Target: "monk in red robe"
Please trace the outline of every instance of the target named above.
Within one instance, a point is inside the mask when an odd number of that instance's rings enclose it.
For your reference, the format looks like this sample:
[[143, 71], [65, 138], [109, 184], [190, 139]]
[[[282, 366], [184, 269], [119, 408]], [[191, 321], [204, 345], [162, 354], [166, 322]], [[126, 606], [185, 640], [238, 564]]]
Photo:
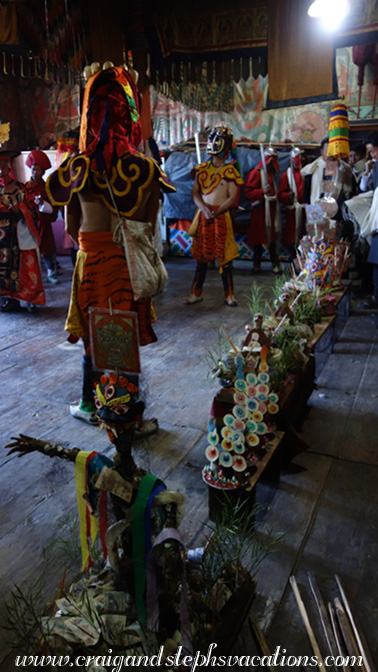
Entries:
[[279, 238], [281, 229], [280, 214], [277, 198], [277, 188], [276, 177], [279, 173], [278, 155], [274, 148], [269, 147], [264, 151], [265, 171], [262, 160], [258, 163], [257, 167], [250, 172], [246, 180], [245, 189], [245, 195], [254, 205], [251, 215], [251, 220], [248, 243], [254, 251], [254, 272], [260, 272], [263, 245], [268, 246], [273, 272], [277, 273], [281, 272], [277, 253], [276, 242]]
[[39, 230], [41, 238], [40, 245], [40, 253], [47, 270], [47, 282], [58, 285], [59, 281], [56, 275], [56, 246], [52, 226], [57, 216], [57, 208], [53, 208], [46, 193], [45, 182], [43, 178], [44, 172], [52, 166], [49, 158], [42, 150], [33, 150], [28, 156], [25, 163], [31, 170], [31, 179], [25, 185], [27, 191], [38, 208], [39, 214]]
[[305, 208], [303, 192], [304, 186], [304, 180], [301, 174], [301, 150], [297, 147], [292, 148], [289, 167], [281, 176], [278, 191], [278, 201], [285, 206], [285, 210], [286, 224], [283, 230], [282, 243], [292, 259], [295, 257], [295, 248], [305, 233]]
[[24, 185], [16, 180], [11, 175], [11, 154], [1, 153], [0, 158], [0, 296], [7, 297], [0, 308], [4, 312], [20, 310], [20, 300], [26, 301], [29, 312], [34, 312], [36, 304], [45, 304], [45, 297], [41, 274], [38, 249], [40, 238], [37, 226], [36, 208], [33, 203], [28, 197]]

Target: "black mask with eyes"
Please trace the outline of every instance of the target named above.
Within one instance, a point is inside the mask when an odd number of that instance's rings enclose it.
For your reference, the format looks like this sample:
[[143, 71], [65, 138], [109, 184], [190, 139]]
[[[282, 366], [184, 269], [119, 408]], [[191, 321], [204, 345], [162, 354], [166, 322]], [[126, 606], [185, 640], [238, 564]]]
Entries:
[[233, 138], [231, 130], [226, 126], [217, 126], [213, 128], [208, 137], [207, 150], [206, 148], [207, 153], [211, 155], [218, 156], [226, 158], [228, 154], [231, 147]]
[[139, 399], [137, 386], [138, 378], [136, 375], [122, 376], [118, 376], [114, 373], [109, 375], [103, 374], [95, 385], [95, 395], [96, 413], [100, 421], [107, 425], [120, 425], [132, 422], [137, 418], [141, 416], [144, 410], [144, 403]]
[[2, 188], [1, 199], [1, 204], [7, 208], [9, 208], [20, 203], [24, 201], [25, 193], [15, 181], [9, 182], [9, 184]]

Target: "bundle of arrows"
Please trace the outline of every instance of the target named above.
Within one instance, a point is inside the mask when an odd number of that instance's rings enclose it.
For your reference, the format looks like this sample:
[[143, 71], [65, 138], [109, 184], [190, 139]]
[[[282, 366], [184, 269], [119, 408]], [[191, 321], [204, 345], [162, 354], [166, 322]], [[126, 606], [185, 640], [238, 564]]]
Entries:
[[[308, 580], [312, 595], [314, 599], [323, 634], [320, 646], [311, 623], [303, 600], [301, 596], [295, 576], [290, 576], [290, 584], [314, 654], [316, 658], [319, 670], [323, 672], [326, 666], [324, 660], [334, 659], [335, 669], [345, 672], [377, 672], [361, 629], [357, 624], [339, 577], [335, 574], [336, 587], [339, 595], [326, 604], [324, 600], [315, 577], [312, 572], [308, 572]], [[341, 660], [345, 661], [341, 666], [336, 663]]]

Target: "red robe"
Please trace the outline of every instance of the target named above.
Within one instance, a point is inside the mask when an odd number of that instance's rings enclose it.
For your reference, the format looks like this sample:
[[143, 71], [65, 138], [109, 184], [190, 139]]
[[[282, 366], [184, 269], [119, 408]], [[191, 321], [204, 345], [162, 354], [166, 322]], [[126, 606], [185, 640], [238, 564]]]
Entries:
[[[268, 241], [265, 217], [265, 201], [262, 187], [261, 174], [262, 162], [260, 161], [256, 168], [251, 171], [246, 179], [245, 188], [245, 196], [253, 203], [258, 201], [260, 203], [252, 209], [248, 242], [251, 247], [261, 244], [267, 244], [276, 240], [277, 235], [274, 224], [277, 204], [274, 200], [270, 202], [270, 241]], [[275, 175], [268, 171], [268, 181], [270, 188], [270, 195], [274, 195], [276, 192]]]
[[[52, 213], [50, 214], [38, 212], [39, 226], [39, 230], [41, 238], [40, 245], [39, 247], [41, 255], [54, 255], [56, 252], [56, 247], [52, 227], [52, 222], [56, 221], [57, 213], [57, 208], [54, 208]], [[34, 201], [36, 196], [41, 196], [44, 201], [50, 202], [45, 187], [45, 182], [42, 178], [40, 181], [36, 182], [33, 180], [28, 181], [25, 186], [30, 198]]]
[[[45, 304], [45, 296], [43, 286], [37, 245], [39, 241], [39, 234], [37, 230], [35, 221], [36, 209], [26, 195], [24, 201], [18, 202], [18, 207], [24, 221], [20, 221], [19, 215], [8, 208], [3, 192], [12, 193], [16, 199], [18, 192], [25, 192], [24, 185], [14, 180], [8, 179], [6, 183], [0, 186], [0, 193], [4, 202], [0, 202], [0, 295], [36, 304]], [[31, 249], [20, 249], [18, 238], [18, 226], [24, 226], [24, 222], [28, 228], [34, 239], [30, 241]]]
[[[285, 209], [286, 221], [286, 225], [283, 231], [283, 242], [290, 244], [295, 244], [296, 240], [296, 208], [286, 207]], [[287, 171], [285, 171], [281, 176], [278, 191], [278, 201], [286, 206], [291, 206], [292, 202], [289, 197], [289, 195], [292, 191], [289, 182]], [[304, 203], [303, 195], [304, 181], [299, 168], [294, 167], [293, 173], [297, 194], [297, 199], [298, 203]], [[301, 216], [302, 222], [299, 238], [303, 237], [305, 233], [305, 209], [302, 208]]]

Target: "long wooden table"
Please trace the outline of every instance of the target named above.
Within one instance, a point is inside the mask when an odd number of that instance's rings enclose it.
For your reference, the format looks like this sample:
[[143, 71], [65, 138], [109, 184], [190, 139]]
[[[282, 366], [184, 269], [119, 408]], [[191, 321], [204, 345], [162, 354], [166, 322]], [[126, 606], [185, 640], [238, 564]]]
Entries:
[[337, 332], [340, 319], [348, 317], [350, 306], [350, 282], [345, 282], [341, 287], [330, 292], [335, 298], [336, 311], [333, 315], [325, 316], [313, 327], [314, 337], [308, 344], [309, 357], [307, 362], [301, 371], [286, 381], [284, 389], [280, 391], [280, 411], [278, 421], [278, 426], [285, 434], [283, 449], [287, 452], [289, 458], [309, 447], [297, 433], [296, 428], [300, 423], [308, 401], [315, 387], [316, 376], [321, 370], [332, 351], [337, 338]]
[[329, 293], [335, 297], [335, 304], [336, 310], [335, 314], [328, 316], [324, 316], [321, 321], [315, 325], [313, 329], [314, 333], [314, 338], [309, 343], [310, 352], [315, 352], [317, 347], [327, 332], [332, 331], [331, 346], [331, 350], [335, 342], [337, 322], [339, 318], [344, 318], [349, 316], [350, 306], [350, 292], [351, 284], [349, 280], [343, 284], [340, 288]]
[[[349, 316], [350, 296], [350, 283], [346, 283], [343, 287], [332, 292], [335, 297], [336, 314], [324, 317], [314, 328], [314, 337], [309, 344], [310, 355], [306, 364], [300, 373], [296, 376], [287, 380], [284, 390], [280, 395], [280, 411], [277, 417], [278, 430], [274, 432], [274, 438], [269, 442], [265, 454], [256, 464], [256, 468], [245, 488], [241, 488], [229, 490], [218, 488], [208, 484], [209, 517], [213, 520], [222, 513], [226, 501], [231, 507], [246, 500], [248, 501], [248, 506], [253, 507], [256, 501], [256, 486], [260, 478], [264, 477], [277, 484], [279, 480], [279, 474], [283, 454], [288, 461], [297, 454], [309, 448], [297, 433], [295, 427], [315, 386], [315, 352], [327, 334], [330, 334], [330, 341], [329, 352], [331, 352], [336, 338], [337, 319], [341, 316], [345, 317]], [[228, 390], [222, 388], [217, 395], [218, 401], [228, 403]]]

